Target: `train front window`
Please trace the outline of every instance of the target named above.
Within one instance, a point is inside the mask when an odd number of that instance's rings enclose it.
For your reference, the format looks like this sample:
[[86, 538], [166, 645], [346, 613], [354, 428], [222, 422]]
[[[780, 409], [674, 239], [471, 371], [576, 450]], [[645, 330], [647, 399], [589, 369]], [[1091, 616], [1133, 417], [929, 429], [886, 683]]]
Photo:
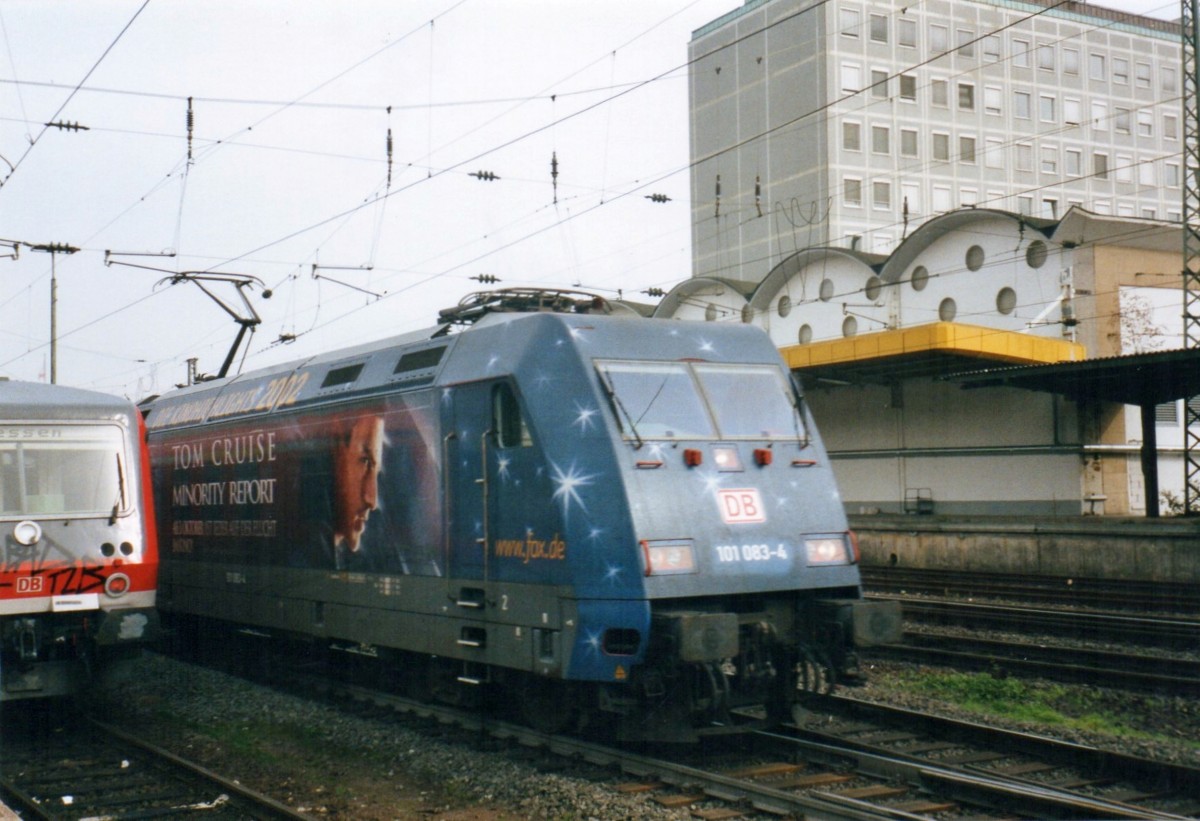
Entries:
[[715, 432], [690, 370], [685, 363], [629, 362], [601, 362], [598, 367], [613, 400], [623, 433], [627, 438], [644, 439], [713, 439]]
[[7, 517], [110, 515], [124, 510], [128, 504], [128, 490], [124, 475], [125, 466], [123, 432], [119, 427], [107, 425], [8, 424], [0, 427], [0, 515]]
[[778, 368], [770, 365], [697, 364], [694, 368], [723, 438], [786, 439], [803, 438], [801, 423], [791, 387]]

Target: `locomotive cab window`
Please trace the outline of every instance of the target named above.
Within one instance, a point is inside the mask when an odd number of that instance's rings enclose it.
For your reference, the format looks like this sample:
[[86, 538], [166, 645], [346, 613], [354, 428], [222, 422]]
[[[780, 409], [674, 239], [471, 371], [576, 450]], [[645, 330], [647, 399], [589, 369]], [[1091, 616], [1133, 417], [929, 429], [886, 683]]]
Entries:
[[121, 428], [108, 425], [8, 425], [0, 430], [0, 517], [49, 516], [87, 516], [110, 515], [126, 510], [129, 503], [125, 467], [124, 437]]
[[796, 396], [784, 374], [774, 365], [662, 362], [602, 361], [597, 363], [598, 371], [611, 399], [623, 436], [628, 439], [751, 439], [788, 440], [805, 439], [804, 428]]
[[532, 439], [516, 396], [509, 383], [499, 383], [492, 389], [492, 429], [495, 433], [500, 448], [532, 446]]

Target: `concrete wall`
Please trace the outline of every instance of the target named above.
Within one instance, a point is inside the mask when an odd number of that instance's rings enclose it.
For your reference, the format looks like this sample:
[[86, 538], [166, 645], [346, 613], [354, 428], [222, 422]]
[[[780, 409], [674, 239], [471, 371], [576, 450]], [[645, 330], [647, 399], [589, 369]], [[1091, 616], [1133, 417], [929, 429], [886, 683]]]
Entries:
[[858, 535], [863, 565], [985, 572], [1035, 574], [1068, 578], [1086, 578], [1193, 583], [1200, 582], [1200, 522], [1183, 519], [1157, 522], [1080, 517], [1058, 520], [1030, 518], [973, 522], [921, 516], [851, 516], [851, 526]]

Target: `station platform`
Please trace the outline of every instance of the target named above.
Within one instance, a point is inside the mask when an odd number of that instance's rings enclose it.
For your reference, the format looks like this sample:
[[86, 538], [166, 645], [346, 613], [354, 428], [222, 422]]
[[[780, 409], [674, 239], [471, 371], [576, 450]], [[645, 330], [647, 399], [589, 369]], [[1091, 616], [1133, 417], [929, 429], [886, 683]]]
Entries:
[[1061, 517], [965, 517], [910, 514], [850, 515], [850, 525], [858, 536], [863, 566], [876, 566], [1067, 577], [1189, 583], [1200, 583], [1200, 519], [1179, 517], [1152, 519], [1093, 516]]

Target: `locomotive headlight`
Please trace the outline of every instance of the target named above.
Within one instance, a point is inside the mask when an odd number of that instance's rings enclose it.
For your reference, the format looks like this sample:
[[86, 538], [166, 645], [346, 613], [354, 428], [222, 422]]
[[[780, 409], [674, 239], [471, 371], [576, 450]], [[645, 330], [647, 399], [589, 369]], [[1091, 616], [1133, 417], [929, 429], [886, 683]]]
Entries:
[[671, 540], [669, 541], [642, 541], [647, 576], [696, 573], [696, 565], [694, 549], [691, 540]]
[[114, 573], [105, 580], [104, 587], [105, 593], [112, 598], [119, 598], [129, 591], [131, 587], [131, 581], [129, 577], [123, 573]]
[[14, 539], [20, 544], [26, 546], [32, 546], [41, 540], [42, 534], [42, 530], [39, 524], [33, 521], [28, 520], [24, 520], [15, 525], [13, 532]]
[[834, 537], [810, 538], [805, 540], [807, 560], [807, 565], [850, 564], [850, 554], [845, 536], [837, 536]]

